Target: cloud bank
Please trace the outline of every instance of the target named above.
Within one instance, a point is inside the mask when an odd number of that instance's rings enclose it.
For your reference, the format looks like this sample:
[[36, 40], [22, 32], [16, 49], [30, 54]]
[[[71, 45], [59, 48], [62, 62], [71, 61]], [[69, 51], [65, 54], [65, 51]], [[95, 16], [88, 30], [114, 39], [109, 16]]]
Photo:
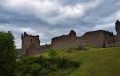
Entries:
[[88, 31], [100, 30], [104, 30], [113, 31], [115, 34], [115, 22], [116, 20], [120, 20], [120, 8], [119, 10], [120, 5], [120, 1], [118, 0], [108, 0], [110, 1], [104, 0], [1, 0], [0, 3], [0, 31], [10, 31], [14, 34], [15, 38], [16, 47], [19, 48], [21, 47], [21, 34], [25, 31], [29, 34], [35, 35], [39, 35], [40, 36], [41, 44], [47, 44], [51, 43], [51, 38], [64, 34], [68, 34], [70, 30], [75, 30], [78, 36], [80, 36], [84, 34], [84, 33]]

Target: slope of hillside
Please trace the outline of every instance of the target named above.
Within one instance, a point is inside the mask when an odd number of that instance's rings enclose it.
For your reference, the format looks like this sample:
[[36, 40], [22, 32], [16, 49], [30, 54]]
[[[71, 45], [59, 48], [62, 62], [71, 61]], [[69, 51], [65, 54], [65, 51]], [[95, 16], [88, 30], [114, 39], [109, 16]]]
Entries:
[[[66, 76], [119, 76], [120, 74], [120, 47], [104, 48], [100, 48], [88, 47], [82, 50], [78, 50], [77, 47], [66, 47], [68, 48], [64, 48], [57, 51], [58, 56], [66, 57], [66, 58], [80, 62], [80, 67], [79, 67], [71, 72], [69, 72], [69, 74], [63, 76]], [[61, 70], [58, 72], [52, 74], [56, 74], [56, 76], [62, 76], [64, 75], [62, 73], [66, 72], [62, 70]], [[47, 56], [47, 53], [43, 53], [42, 55]]]

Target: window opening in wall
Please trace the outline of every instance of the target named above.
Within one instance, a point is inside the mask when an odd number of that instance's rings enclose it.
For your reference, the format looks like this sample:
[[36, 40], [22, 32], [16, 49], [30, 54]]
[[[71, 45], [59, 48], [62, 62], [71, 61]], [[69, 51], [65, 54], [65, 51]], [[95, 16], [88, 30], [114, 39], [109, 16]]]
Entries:
[[31, 42], [32, 44], [32, 40], [31, 38]]

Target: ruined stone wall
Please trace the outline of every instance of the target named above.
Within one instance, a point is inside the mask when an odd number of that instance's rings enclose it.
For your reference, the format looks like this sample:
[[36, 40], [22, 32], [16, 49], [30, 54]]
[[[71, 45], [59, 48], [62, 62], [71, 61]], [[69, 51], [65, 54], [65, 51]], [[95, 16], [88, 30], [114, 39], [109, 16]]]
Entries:
[[26, 50], [26, 55], [29, 56], [33, 56], [37, 54], [37, 46], [36, 48], [35, 43], [32, 44], [28, 46], [30, 47]]
[[114, 36], [113, 32], [104, 32], [104, 38], [105, 36], [104, 40], [105, 38], [104, 47], [114, 47], [115, 45], [115, 34]]
[[51, 48], [58, 49], [68, 46], [75, 45], [76, 43], [76, 34], [72, 29], [68, 35], [63, 35], [58, 37], [52, 38], [51, 47]]
[[46, 46], [44, 46], [36, 47], [34, 43], [30, 45], [26, 52], [26, 55], [29, 56], [27, 57], [32, 56], [42, 53], [49, 51], [50, 47], [51, 49], [50, 45]]
[[43, 53], [49, 51], [49, 50], [51, 47], [51, 45], [47, 45], [49, 46], [40, 46], [40, 48], [38, 52], [39, 53]]
[[[106, 47], [107, 44], [107, 48], [109, 46], [111, 45], [108, 45], [107, 41], [108, 42], [109, 39], [109, 41], [112, 40], [112, 36], [111, 38], [110, 35], [113, 34], [109, 32], [104, 30], [96, 30], [98, 31], [93, 31], [87, 32], [82, 36], [77, 38], [78, 45], [85, 45], [99, 47]], [[107, 38], [108, 40], [106, 40]], [[106, 41], [106, 42], [105, 43], [105, 41]]]
[[76, 35], [75, 31], [71, 30], [69, 34], [67, 35], [63, 35], [58, 37], [52, 38], [51, 45], [47, 46], [40, 46], [40, 42], [38, 34], [37, 36], [28, 35], [25, 31], [24, 34], [21, 35], [22, 43], [22, 54], [27, 54], [29, 56], [35, 55], [41, 53], [49, 51], [50, 48], [57, 49], [59, 49], [67, 46], [78, 45], [86, 45], [98, 47], [109, 47], [120, 46], [120, 22], [117, 20], [115, 24], [116, 25], [115, 27], [117, 34], [116, 36], [111, 32], [103, 30], [101, 30], [86, 32], [83, 36], [79, 37], [76, 37]]
[[116, 36], [115, 37], [115, 46], [120, 46], [120, 37]]
[[68, 35], [61, 35], [63, 36], [53, 38], [52, 41], [51, 45], [45, 46], [40, 46], [39, 43], [39, 36], [32, 36], [25, 33], [24, 35], [26, 36], [22, 36], [22, 39], [23, 43], [22, 41], [23, 48], [22, 46], [23, 50], [27, 56], [31, 56], [41, 53], [49, 51], [50, 48], [58, 49], [68, 46], [77, 44], [76, 43], [76, 34], [72, 29]]
[[106, 38], [105, 37], [104, 47], [115, 47], [115, 36], [110, 36]]

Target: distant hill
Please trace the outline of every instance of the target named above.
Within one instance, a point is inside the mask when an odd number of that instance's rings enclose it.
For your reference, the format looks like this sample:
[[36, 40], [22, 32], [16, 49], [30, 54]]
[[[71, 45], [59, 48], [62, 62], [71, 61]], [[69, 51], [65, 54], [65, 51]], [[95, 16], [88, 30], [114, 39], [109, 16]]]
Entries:
[[22, 53], [22, 49], [17, 49], [17, 50], [21, 55]]
[[19, 60], [20, 58], [22, 53], [22, 49], [16, 49], [19, 54], [18, 57]]

